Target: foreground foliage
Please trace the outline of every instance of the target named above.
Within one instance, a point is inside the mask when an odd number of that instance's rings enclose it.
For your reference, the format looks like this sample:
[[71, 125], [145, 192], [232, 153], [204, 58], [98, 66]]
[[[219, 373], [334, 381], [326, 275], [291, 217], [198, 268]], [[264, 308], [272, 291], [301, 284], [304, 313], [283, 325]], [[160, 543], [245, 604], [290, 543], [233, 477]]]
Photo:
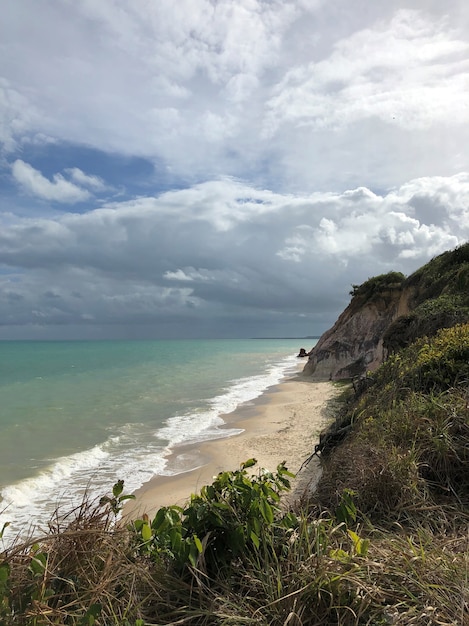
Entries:
[[111, 625], [142, 626], [146, 624], [233, 625], [243, 624], [296, 626], [333, 625], [464, 625], [469, 623], [469, 391], [469, 324], [442, 330], [432, 338], [422, 338], [394, 355], [355, 393], [350, 392], [337, 421], [347, 425], [345, 439], [323, 458], [324, 472], [315, 494], [305, 494], [287, 509], [280, 495], [289, 490], [292, 476], [282, 463], [275, 473], [257, 470], [254, 458], [247, 461], [237, 471], [220, 473], [211, 484], [192, 496], [185, 507], [163, 507], [152, 520], [145, 516], [127, 525], [117, 521], [125, 496], [122, 481], [115, 484], [112, 494], [95, 503], [86, 502], [64, 519], [54, 519], [48, 536], [8, 548], [0, 556], [0, 625], [29, 624]]
[[248, 552], [259, 550], [262, 539], [274, 529], [291, 529], [297, 526], [296, 516], [291, 513], [281, 513], [279, 493], [290, 489], [289, 478], [295, 477], [280, 463], [275, 474], [263, 470], [254, 480], [246, 471], [257, 463], [254, 458], [241, 464], [241, 469], [234, 472], [221, 472], [212, 485], [202, 487], [200, 495], [193, 495], [185, 509], [177, 506], [162, 507], [151, 523], [147, 516], [132, 523], [140, 542], [139, 551], [155, 558], [165, 558], [182, 571], [189, 562], [194, 567], [203, 567], [205, 573], [216, 573], [230, 566], [233, 561]]

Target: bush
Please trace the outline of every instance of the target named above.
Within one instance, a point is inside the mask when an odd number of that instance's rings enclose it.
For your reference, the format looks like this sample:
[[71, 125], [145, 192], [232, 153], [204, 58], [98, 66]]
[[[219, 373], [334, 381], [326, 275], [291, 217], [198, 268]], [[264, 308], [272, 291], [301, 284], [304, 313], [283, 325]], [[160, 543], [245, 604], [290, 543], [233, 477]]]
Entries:
[[432, 300], [426, 300], [408, 315], [397, 318], [389, 327], [383, 335], [383, 346], [389, 355], [394, 353], [409, 345], [422, 336], [433, 337], [441, 328], [448, 328], [469, 321], [469, 308], [465, 303], [466, 299], [459, 294], [454, 295], [444, 294]]
[[[240, 471], [219, 473], [213, 484], [202, 488], [199, 495], [192, 495], [189, 504], [184, 508], [173, 506], [161, 508], [151, 522], [146, 517], [135, 521], [132, 525], [136, 532], [139, 552], [157, 558], [167, 558], [180, 570], [190, 565], [211, 573], [230, 565], [233, 560], [245, 554], [259, 549], [261, 539], [268, 536], [268, 530], [276, 521], [278, 533], [283, 534], [283, 529], [295, 527], [297, 522], [294, 515], [285, 512], [279, 519], [280, 503], [280, 493], [290, 488], [289, 478], [293, 477], [283, 463], [278, 466], [275, 474], [263, 470], [256, 476], [249, 476], [247, 470], [257, 464], [254, 458], [242, 464]], [[272, 544], [269, 549], [275, 550], [276, 546]]]
[[393, 289], [400, 289], [406, 277], [400, 272], [393, 271], [388, 273], [380, 275], [370, 278], [360, 285], [353, 285], [350, 294], [354, 298], [359, 297], [366, 301], [382, 294], [382, 292]]
[[458, 384], [469, 381], [469, 324], [464, 324], [440, 330], [434, 338], [423, 337], [419, 339], [406, 349], [390, 357], [381, 367], [376, 374], [376, 381], [382, 389], [389, 383], [397, 390], [411, 389], [415, 391], [443, 391]]

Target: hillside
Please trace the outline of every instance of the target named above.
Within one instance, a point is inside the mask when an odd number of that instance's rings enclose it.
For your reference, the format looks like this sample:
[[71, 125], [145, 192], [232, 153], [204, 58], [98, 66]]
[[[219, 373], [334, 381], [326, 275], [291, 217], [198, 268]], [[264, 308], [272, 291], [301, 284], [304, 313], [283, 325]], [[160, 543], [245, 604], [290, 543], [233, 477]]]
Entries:
[[435, 258], [407, 278], [402, 273], [392, 272], [371, 278], [360, 286], [354, 285], [351, 294], [353, 299], [330, 330], [326, 331], [311, 352], [303, 372], [318, 379], [337, 380], [364, 375], [368, 371], [374, 371], [388, 355], [405, 346], [423, 335], [432, 336], [440, 329], [469, 320], [469, 243]]

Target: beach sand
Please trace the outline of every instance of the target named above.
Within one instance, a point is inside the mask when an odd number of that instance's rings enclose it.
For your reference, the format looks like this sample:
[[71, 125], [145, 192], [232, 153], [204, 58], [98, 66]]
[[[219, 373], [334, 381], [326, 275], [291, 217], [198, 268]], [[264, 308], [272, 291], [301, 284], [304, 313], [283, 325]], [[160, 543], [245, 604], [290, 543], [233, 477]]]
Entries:
[[253, 457], [257, 459], [257, 465], [249, 470], [255, 474], [261, 467], [274, 472], [279, 464], [285, 460], [288, 470], [298, 475], [292, 483], [292, 490], [287, 498], [296, 498], [307, 489], [314, 489], [320, 474], [319, 462], [316, 456], [299, 472], [301, 466], [311, 455], [322, 431], [331, 419], [326, 405], [338, 392], [331, 382], [313, 382], [299, 373], [266, 391], [260, 398], [244, 405], [224, 417], [227, 428], [243, 429], [242, 433], [234, 436], [176, 448], [174, 452], [176, 459], [197, 459], [198, 468], [171, 476], [157, 476], [135, 492], [136, 499], [127, 502], [123, 512], [125, 519], [134, 519], [145, 513], [152, 517], [160, 507], [176, 504], [182, 506], [188, 501], [192, 493], [198, 493], [201, 487], [212, 483], [214, 478], [219, 472], [239, 469], [240, 464]]

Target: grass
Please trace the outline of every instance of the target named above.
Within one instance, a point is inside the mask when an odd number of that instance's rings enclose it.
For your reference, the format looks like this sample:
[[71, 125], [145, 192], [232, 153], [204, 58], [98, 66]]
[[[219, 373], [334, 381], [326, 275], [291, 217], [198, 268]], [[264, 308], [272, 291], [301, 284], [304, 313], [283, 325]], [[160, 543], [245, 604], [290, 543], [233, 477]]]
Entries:
[[347, 385], [336, 408], [338, 423], [349, 427], [343, 440], [322, 456], [323, 475], [313, 496], [304, 494], [286, 511], [279, 496], [289, 489], [289, 473], [281, 463], [274, 474], [260, 470], [253, 476], [245, 470], [256, 465], [251, 458], [235, 472], [223, 472], [183, 507], [161, 508], [153, 520], [144, 517], [126, 526], [117, 521], [125, 496], [122, 483], [117, 483], [112, 494], [94, 503], [86, 500], [64, 519], [53, 518], [48, 535], [12, 546], [0, 554], [0, 625], [144, 626], [153, 624], [318, 626], [469, 625], [469, 324], [439, 331], [433, 338], [422, 338], [394, 355], [362, 386]]

